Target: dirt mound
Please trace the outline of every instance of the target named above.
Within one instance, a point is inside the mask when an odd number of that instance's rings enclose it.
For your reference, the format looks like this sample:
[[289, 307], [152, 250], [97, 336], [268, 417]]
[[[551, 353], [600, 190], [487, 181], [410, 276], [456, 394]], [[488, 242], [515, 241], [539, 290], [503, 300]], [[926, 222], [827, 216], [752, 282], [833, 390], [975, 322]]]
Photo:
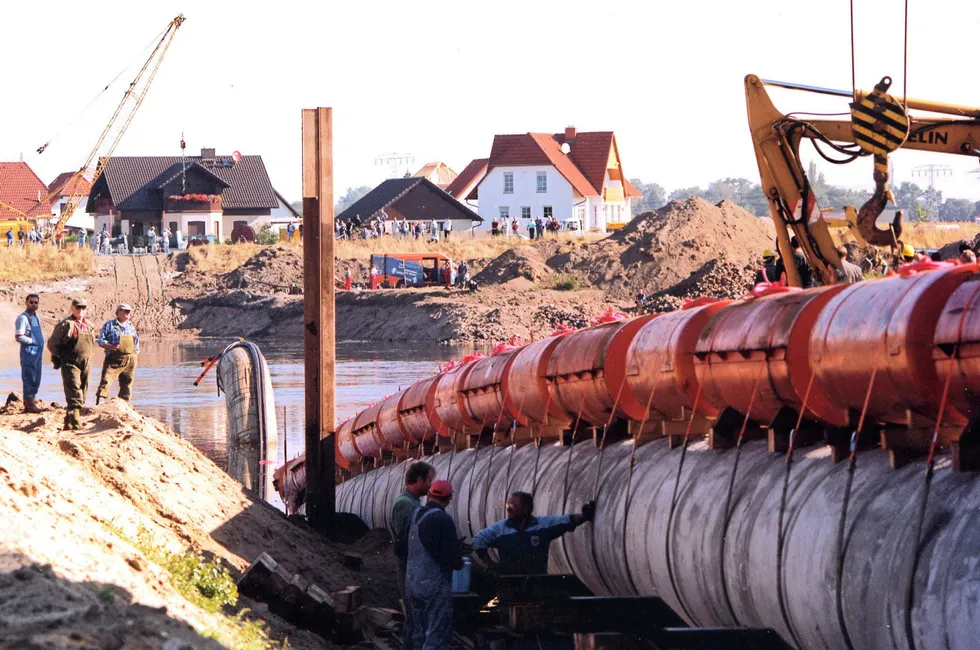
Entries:
[[474, 278], [478, 284], [502, 284], [520, 278], [524, 278], [532, 282], [539, 282], [553, 276], [553, 271], [548, 265], [542, 250], [535, 246], [524, 246], [506, 251], [486, 265]]
[[647, 310], [654, 313], [672, 311], [680, 308], [686, 300], [707, 296], [722, 299], [739, 299], [752, 287], [755, 276], [755, 267], [750, 265], [739, 265], [724, 259], [712, 259], [686, 279], [675, 285], [667, 291], [653, 295], [647, 305]]
[[247, 260], [239, 267], [224, 276], [226, 287], [237, 289], [246, 289], [253, 293], [283, 293], [292, 294], [301, 293], [304, 279], [303, 268], [303, 259], [301, 249], [294, 247], [274, 246], [262, 250]]

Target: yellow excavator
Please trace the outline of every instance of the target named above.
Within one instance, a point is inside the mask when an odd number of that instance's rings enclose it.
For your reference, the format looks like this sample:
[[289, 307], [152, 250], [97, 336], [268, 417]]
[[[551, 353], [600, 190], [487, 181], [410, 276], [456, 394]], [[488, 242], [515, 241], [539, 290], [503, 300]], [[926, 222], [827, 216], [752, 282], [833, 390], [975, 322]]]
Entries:
[[[57, 194], [67, 194], [68, 196], [59, 218], [52, 228], [52, 237], [62, 232], [90, 186], [89, 179], [93, 183], [101, 174], [143, 101], [179, 27], [183, 24], [185, 17], [180, 13], [168, 25], [133, 80], [128, 84], [122, 98], [81, 167], [61, 187], [51, 188], [53, 192], [38, 201], [38, 205], [46, 203]], [[1, 223], [17, 225], [15, 230], [32, 227], [36, 218], [29, 215], [13, 206], [0, 202], [0, 207], [17, 216]], [[37, 153], [42, 154], [51, 142], [47, 142], [38, 148]]]
[[[847, 227], [861, 246], [898, 247], [902, 232], [902, 215], [899, 211], [886, 230], [876, 223], [889, 201], [894, 202], [888, 186], [888, 154], [900, 148], [980, 157], [980, 109], [909, 98], [900, 101], [888, 93], [892, 79], [884, 77], [871, 92], [837, 90], [762, 79], [755, 75], [747, 75], [744, 80], [748, 121], [759, 168], [762, 188], [769, 201], [780, 254], [784, 260], [792, 259], [791, 237], [795, 235], [815, 274], [825, 286], [836, 282], [836, 270], [842, 266], [831, 232], [832, 227]], [[804, 138], [810, 140], [818, 153], [832, 164], [847, 164], [866, 157], [872, 158], [875, 190], [870, 200], [859, 208], [843, 206], [844, 218], [829, 219], [817, 204], [800, 155], [800, 144]], [[766, 90], [768, 86], [850, 98], [850, 119], [833, 120], [803, 113], [783, 114], [775, 107]], [[789, 285], [800, 286], [800, 278], [794, 265], [787, 263], [785, 267]], [[935, 114], [940, 117], [909, 116], [909, 109]]]

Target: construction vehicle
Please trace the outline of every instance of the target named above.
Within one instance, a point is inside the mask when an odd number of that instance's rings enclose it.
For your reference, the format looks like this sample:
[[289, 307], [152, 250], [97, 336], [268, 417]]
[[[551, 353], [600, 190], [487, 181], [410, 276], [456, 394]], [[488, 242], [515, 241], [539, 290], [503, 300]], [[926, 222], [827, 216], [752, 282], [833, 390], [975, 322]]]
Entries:
[[[133, 80], [129, 84], [106, 125], [82, 165], [61, 187], [55, 188], [53, 192], [38, 201], [39, 205], [48, 201], [58, 193], [67, 194], [67, 199], [59, 217], [52, 228], [52, 238], [61, 233], [90, 187], [89, 180], [94, 184], [113, 154], [143, 101], [179, 27], [184, 23], [184, 14], [178, 14], [168, 25]], [[10, 205], [0, 202], [1, 207], [23, 217], [15, 223], [32, 227], [33, 217]], [[50, 140], [37, 148], [37, 154], [43, 154], [50, 144]]]
[[[901, 212], [897, 212], [894, 220], [886, 231], [875, 224], [890, 200], [894, 204], [888, 185], [888, 155], [899, 148], [980, 157], [980, 109], [909, 98], [900, 101], [887, 93], [891, 80], [885, 76], [872, 92], [837, 90], [762, 79], [755, 75], [747, 75], [744, 82], [749, 126], [760, 172], [762, 188], [769, 201], [781, 257], [786, 261], [792, 258], [791, 235], [796, 237], [815, 274], [824, 285], [834, 284], [841, 262], [830, 229], [836, 227], [847, 228], [861, 246], [899, 247], [902, 231]], [[805, 137], [823, 158], [834, 164], [848, 164], [866, 156], [874, 159], [875, 190], [870, 200], [859, 208], [843, 206], [844, 218], [829, 219], [817, 204], [800, 155], [800, 144]], [[851, 99], [851, 120], [805, 119], [806, 114], [794, 113], [785, 114], [776, 109], [766, 89], [767, 85]], [[800, 286], [800, 279], [794, 264], [785, 264], [789, 285]], [[909, 116], [908, 109], [938, 114], [944, 117]], [[827, 149], [841, 156], [834, 158]]]

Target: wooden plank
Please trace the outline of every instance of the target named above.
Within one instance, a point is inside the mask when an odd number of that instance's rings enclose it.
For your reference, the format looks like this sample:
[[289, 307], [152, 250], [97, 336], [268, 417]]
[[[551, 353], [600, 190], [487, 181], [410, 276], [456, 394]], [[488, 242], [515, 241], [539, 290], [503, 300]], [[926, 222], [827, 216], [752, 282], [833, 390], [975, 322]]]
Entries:
[[302, 110], [303, 169], [304, 317], [305, 381], [305, 432], [307, 475], [307, 512], [310, 522], [316, 529], [329, 534], [335, 508], [334, 487], [336, 470], [333, 432], [335, 420], [334, 385], [334, 362], [335, 358], [333, 218], [332, 111], [328, 108]]

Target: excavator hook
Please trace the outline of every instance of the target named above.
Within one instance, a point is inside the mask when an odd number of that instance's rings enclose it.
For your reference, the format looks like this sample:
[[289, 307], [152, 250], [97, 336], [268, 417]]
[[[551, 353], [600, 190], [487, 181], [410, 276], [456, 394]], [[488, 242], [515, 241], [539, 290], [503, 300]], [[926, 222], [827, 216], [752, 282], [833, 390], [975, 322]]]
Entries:
[[901, 233], [901, 212], [897, 212], [891, 230], [881, 230], [876, 227], [876, 221], [883, 211], [890, 197], [888, 186], [888, 154], [904, 145], [910, 130], [910, 120], [904, 106], [887, 93], [892, 81], [890, 77], [885, 76], [867, 96], [850, 104], [851, 111], [852, 133], [856, 142], [862, 150], [873, 155], [875, 191], [871, 198], [860, 209], [857, 216], [857, 228], [868, 243], [879, 246], [894, 246]]

